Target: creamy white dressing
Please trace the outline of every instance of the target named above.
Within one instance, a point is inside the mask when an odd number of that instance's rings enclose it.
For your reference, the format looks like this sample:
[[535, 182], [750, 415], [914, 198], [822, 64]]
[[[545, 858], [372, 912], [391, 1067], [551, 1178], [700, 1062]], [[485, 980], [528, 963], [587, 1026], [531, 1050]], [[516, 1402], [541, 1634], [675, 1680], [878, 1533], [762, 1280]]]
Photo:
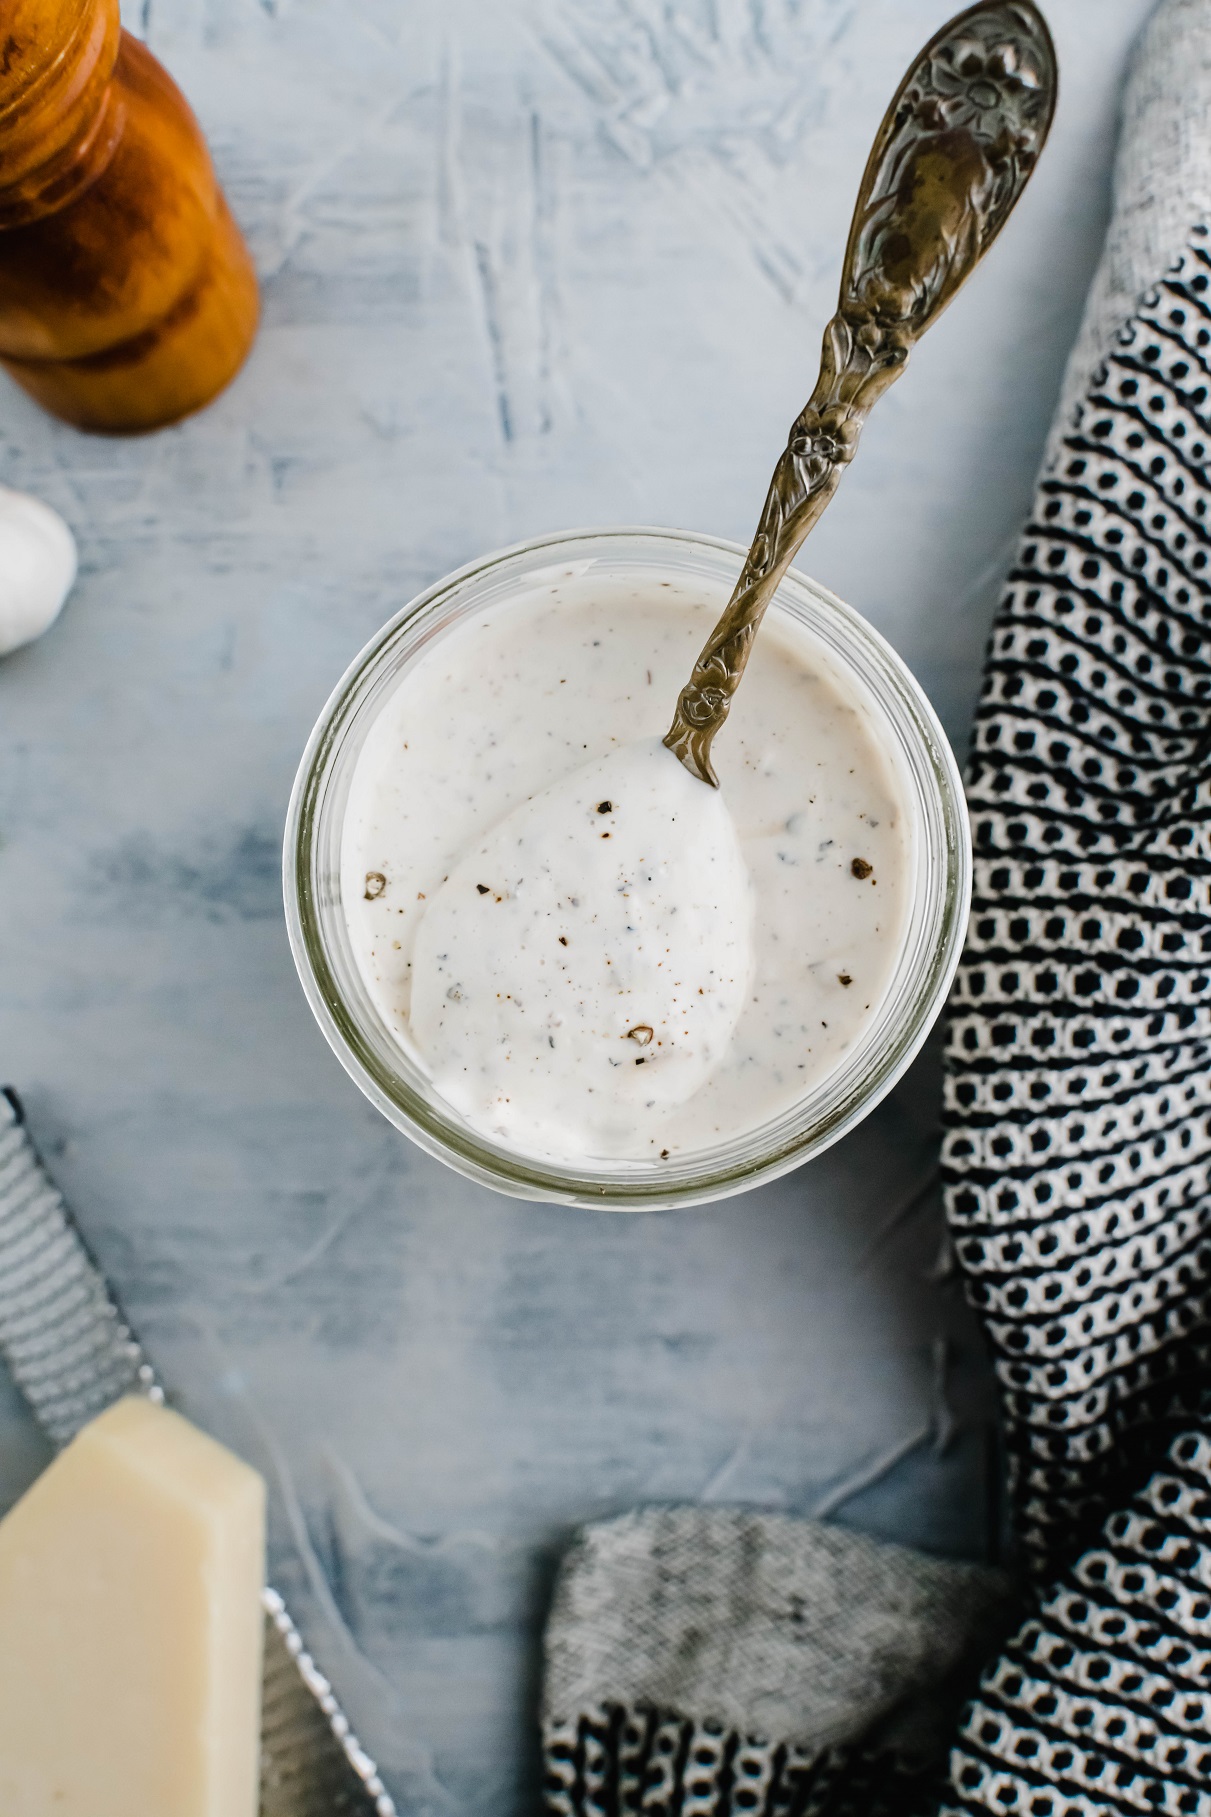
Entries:
[[611, 752], [528, 799], [459, 860], [428, 906], [416, 936], [411, 969], [410, 1029], [442, 1095], [469, 1119], [526, 1150], [573, 1157], [629, 1149], [636, 1125], [688, 1101], [723, 1059], [743, 1008], [751, 969], [752, 891], [736, 831], [722, 794], [692, 777], [659, 740], [649, 739]]
[[874, 708], [803, 626], [774, 610], [762, 630], [730, 718], [713, 749], [721, 789], [700, 784], [660, 744], [675, 698], [722, 600], [667, 580], [630, 583], [570, 571], [463, 624], [430, 647], [396, 685], [369, 732], [352, 781], [342, 840], [342, 892], [353, 949], [371, 997], [396, 1039], [429, 1073], [439, 1094], [471, 1124], [521, 1153], [548, 1159], [670, 1158], [739, 1137], [786, 1111], [834, 1071], [878, 1009], [904, 939], [914, 862], [914, 834]]

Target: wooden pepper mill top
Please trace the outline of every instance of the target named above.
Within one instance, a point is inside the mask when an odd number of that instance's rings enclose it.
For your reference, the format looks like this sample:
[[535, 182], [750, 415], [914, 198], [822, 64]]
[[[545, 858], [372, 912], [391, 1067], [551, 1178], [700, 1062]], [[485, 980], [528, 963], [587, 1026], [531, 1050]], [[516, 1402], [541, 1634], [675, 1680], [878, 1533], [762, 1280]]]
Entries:
[[252, 343], [259, 308], [251, 260], [219, 189], [204, 139], [185, 99], [155, 59], [119, 26], [118, 0], [8, 0], [0, 42], [0, 362], [43, 406], [83, 428], [120, 433], [158, 428], [206, 404], [235, 374]]

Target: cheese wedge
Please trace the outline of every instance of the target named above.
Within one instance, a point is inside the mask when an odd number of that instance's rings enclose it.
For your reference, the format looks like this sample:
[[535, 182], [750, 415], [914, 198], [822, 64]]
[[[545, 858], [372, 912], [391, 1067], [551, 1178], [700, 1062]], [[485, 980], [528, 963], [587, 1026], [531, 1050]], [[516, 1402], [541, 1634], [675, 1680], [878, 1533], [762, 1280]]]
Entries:
[[83, 1429], [0, 1524], [0, 1812], [5, 1817], [257, 1817], [264, 1552], [264, 1485], [257, 1473], [177, 1414], [143, 1399], [121, 1400]]

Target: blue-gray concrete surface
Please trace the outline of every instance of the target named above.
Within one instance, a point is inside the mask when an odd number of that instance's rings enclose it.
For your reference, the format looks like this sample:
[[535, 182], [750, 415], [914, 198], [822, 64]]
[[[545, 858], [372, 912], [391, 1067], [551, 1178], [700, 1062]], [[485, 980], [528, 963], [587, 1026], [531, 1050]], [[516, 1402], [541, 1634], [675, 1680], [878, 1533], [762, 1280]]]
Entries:
[[[0, 478], [55, 503], [80, 539], [82, 576], [62, 621], [40, 644], [0, 664], [0, 1069], [25, 1095], [34, 1131], [179, 1404], [265, 1468], [273, 1489], [273, 1572], [408, 1816], [507, 1817], [533, 1810], [536, 1638], [553, 1561], [576, 1523], [645, 1502], [687, 1499], [816, 1511], [953, 1555], [982, 1555], [994, 1530], [992, 1400], [974, 1327], [944, 1269], [935, 1192], [936, 1060], [927, 1058], [862, 1130], [804, 1172], [709, 1210], [631, 1218], [524, 1205], [470, 1187], [414, 1150], [363, 1103], [312, 1025], [287, 952], [277, 883], [279, 835], [296, 758], [332, 682], [368, 635], [420, 586], [484, 549], [568, 524], [647, 521], [747, 538], [785, 429], [809, 390], [867, 143], [906, 60], [946, 14], [938, 0], [149, 0], [127, 15], [195, 102], [264, 280], [264, 327], [248, 368], [199, 420], [151, 439], [111, 443], [58, 426], [4, 388]], [[983, 642], [1104, 225], [1117, 86], [1148, 0], [1052, 0], [1064, 85], [1054, 137], [1034, 185], [994, 254], [883, 405], [804, 563], [893, 638], [963, 743]], [[7, 1384], [0, 1384], [0, 1506], [19, 1494], [45, 1455]]]

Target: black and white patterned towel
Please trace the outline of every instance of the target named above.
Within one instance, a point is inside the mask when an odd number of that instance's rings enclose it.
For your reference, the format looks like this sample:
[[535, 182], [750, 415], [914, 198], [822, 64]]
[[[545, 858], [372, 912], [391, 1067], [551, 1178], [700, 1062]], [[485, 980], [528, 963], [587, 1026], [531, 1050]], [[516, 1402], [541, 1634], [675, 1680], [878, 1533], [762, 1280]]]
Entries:
[[[824, 1557], [817, 1528], [781, 1540], [780, 1597], [757, 1571], [730, 1605], [746, 1623], [785, 1625], [801, 1573], [838, 1572], [836, 1652], [855, 1674], [850, 1720], [819, 1726], [820, 1686], [801, 1647], [780, 1704], [730, 1659], [688, 1675], [676, 1650], [700, 1655], [704, 1598], [670, 1610], [660, 1597], [677, 1576], [653, 1550], [656, 1515], [640, 1516], [624, 1547], [603, 1528], [570, 1555], [552, 1614], [545, 1720], [548, 1810], [564, 1817], [817, 1817], [889, 1812], [1047, 1817], [1211, 1816], [1211, 234], [1211, 2], [1164, 0], [1150, 23], [1125, 96], [1113, 224], [1069, 372], [1033, 510], [994, 626], [967, 777], [977, 868], [970, 938], [949, 1013], [943, 1161], [948, 1221], [1000, 1378], [1013, 1510], [1030, 1612], [998, 1649], [932, 1762], [906, 1696], [926, 1683], [953, 1682], [963, 1646], [913, 1651], [923, 1612], [936, 1637], [961, 1592], [985, 1622], [996, 1609], [994, 1587], [919, 1580], [913, 1555]], [[626, 1594], [635, 1605], [642, 1674], [594, 1650], [602, 1606]], [[724, 1563], [702, 1550], [703, 1570], [735, 1570], [739, 1536], [716, 1531]], [[888, 1618], [877, 1640], [856, 1617], [874, 1595]], [[648, 1543], [643, 1601], [631, 1583], [638, 1532]], [[613, 1587], [593, 1579], [612, 1553]]]

